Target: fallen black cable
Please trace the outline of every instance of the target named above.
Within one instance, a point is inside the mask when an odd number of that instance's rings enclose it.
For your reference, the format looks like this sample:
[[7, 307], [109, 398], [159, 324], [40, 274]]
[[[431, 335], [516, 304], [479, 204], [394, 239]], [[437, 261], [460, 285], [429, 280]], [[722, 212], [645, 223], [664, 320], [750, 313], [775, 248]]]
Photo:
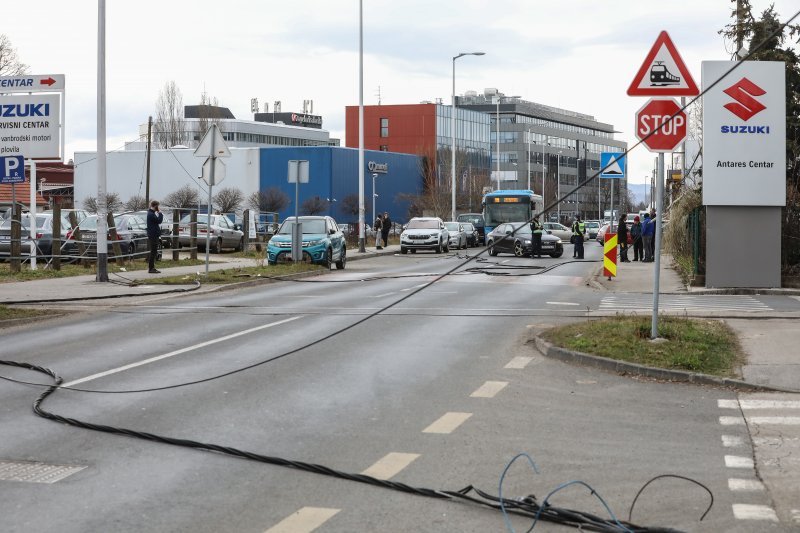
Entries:
[[79, 301], [101, 300], [121, 298], [132, 297], [139, 297], [149, 295], [163, 295], [167, 294], [192, 292], [199, 289], [201, 285], [199, 281], [194, 281], [195, 286], [188, 288], [183, 287], [159, 292], [146, 294], [140, 293], [129, 293], [109, 295], [99, 296], [85, 296], [66, 298], [38, 299], [30, 300], [20, 300], [0, 302], [3, 305], [20, 305], [46, 303], [55, 303]]
[[[52, 378], [54, 383], [38, 396], [33, 405], [33, 410], [36, 415], [46, 419], [83, 429], [135, 438], [170, 445], [214, 452], [239, 458], [357, 482], [419, 496], [474, 504], [496, 510], [504, 508], [505, 512], [574, 527], [586, 531], [617, 533], [622, 532], [645, 533], [679, 533], [677, 529], [639, 526], [631, 523], [607, 519], [588, 513], [550, 505], [546, 503], [539, 505], [534, 495], [519, 499], [502, 499], [484, 492], [471, 485], [456, 491], [415, 487], [402, 483], [374, 478], [370, 476], [339, 471], [323, 465], [292, 460], [249, 452], [230, 447], [184, 439], [179, 439], [128, 429], [91, 423], [55, 414], [42, 408], [44, 401], [59, 388], [63, 379], [50, 369], [29, 363], [13, 361], [0, 361], [0, 364], [42, 373]], [[469, 495], [474, 492], [478, 497]]]

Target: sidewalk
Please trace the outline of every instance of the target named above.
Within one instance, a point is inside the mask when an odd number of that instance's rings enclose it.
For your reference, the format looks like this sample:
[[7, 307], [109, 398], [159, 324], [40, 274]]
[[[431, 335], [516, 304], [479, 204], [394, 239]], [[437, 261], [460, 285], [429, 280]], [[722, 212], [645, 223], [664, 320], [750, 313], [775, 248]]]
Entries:
[[[765, 319], [762, 313], [740, 313], [733, 319], [725, 319], [726, 324], [737, 334], [746, 356], [746, 362], [742, 368], [742, 378], [749, 383], [761, 386], [800, 391], [800, 318], [796, 312], [784, 312], [785, 317], [780, 318], [773, 315]], [[602, 265], [592, 277], [589, 283], [597, 289], [617, 293], [640, 293], [653, 294], [654, 284], [654, 263], [631, 262], [618, 264], [617, 276], [609, 280], [603, 276]], [[659, 294], [692, 294], [697, 296], [723, 294], [757, 294], [762, 291], [748, 289], [743, 291], [731, 290], [718, 291], [701, 288], [688, 289], [672, 265], [672, 257], [662, 253], [659, 280]], [[787, 299], [799, 293], [795, 290], [769, 290], [770, 295], [783, 294]]]
[[[145, 270], [140, 270], [109, 274], [109, 282], [97, 282], [94, 274], [17, 282], [0, 283], [0, 304], [11, 304], [27, 302], [63, 302], [129, 297], [191, 291], [196, 289], [195, 276], [205, 273], [205, 264], [191, 266], [161, 267], [161, 274], [150, 274]], [[209, 264], [209, 271], [225, 269], [257, 266], [258, 262], [254, 259], [237, 257], [225, 254], [212, 254]], [[399, 245], [392, 245], [380, 250], [368, 246], [364, 252], [348, 249], [347, 262], [383, 255], [392, 255], [399, 252]], [[187, 276], [187, 285], [174, 285], [146, 284], [147, 280], [162, 277], [173, 277], [175, 276]], [[198, 290], [218, 290], [218, 285], [210, 286]], [[165, 257], [171, 257], [170, 251], [166, 251]], [[204, 259], [204, 255], [198, 254], [198, 259]]]

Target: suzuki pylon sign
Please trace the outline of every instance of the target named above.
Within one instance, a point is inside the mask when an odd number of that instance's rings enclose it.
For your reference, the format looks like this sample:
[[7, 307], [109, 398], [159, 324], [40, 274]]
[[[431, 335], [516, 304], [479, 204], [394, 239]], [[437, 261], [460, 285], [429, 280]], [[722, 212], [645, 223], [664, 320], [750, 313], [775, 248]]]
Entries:
[[636, 137], [652, 152], [672, 152], [685, 138], [687, 134], [687, 116], [680, 106], [674, 99], [650, 99], [636, 114]]

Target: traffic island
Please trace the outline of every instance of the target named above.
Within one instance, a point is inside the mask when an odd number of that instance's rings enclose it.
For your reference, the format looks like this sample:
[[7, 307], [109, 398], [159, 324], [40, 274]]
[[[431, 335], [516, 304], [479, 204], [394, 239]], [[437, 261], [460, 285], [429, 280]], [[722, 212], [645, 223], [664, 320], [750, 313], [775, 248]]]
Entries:
[[580, 322], [543, 330], [534, 329], [529, 341], [545, 356], [570, 363], [594, 367], [624, 375], [635, 375], [663, 381], [685, 382], [730, 387], [745, 390], [783, 390], [741, 381], [741, 367], [745, 357], [736, 335], [723, 321], [665, 316], [659, 318], [659, 342], [653, 342], [650, 338], [651, 318], [619, 315], [605, 318]]

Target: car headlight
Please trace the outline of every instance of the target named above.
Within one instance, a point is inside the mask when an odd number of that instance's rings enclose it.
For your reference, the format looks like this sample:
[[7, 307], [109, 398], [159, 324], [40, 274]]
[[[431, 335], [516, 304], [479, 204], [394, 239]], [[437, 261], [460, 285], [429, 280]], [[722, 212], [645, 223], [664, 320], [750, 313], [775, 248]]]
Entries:
[[527, 244], [531, 244], [532, 241], [527, 239], [525, 239], [524, 242], [524, 244], [529, 245]]
[[554, 242], [557, 244], [561, 244], [562, 242], [563, 241], [559, 238]]
[[303, 246], [306, 247], [316, 246], [324, 244], [326, 241], [323, 239], [320, 239], [316, 240], [303, 242]]

